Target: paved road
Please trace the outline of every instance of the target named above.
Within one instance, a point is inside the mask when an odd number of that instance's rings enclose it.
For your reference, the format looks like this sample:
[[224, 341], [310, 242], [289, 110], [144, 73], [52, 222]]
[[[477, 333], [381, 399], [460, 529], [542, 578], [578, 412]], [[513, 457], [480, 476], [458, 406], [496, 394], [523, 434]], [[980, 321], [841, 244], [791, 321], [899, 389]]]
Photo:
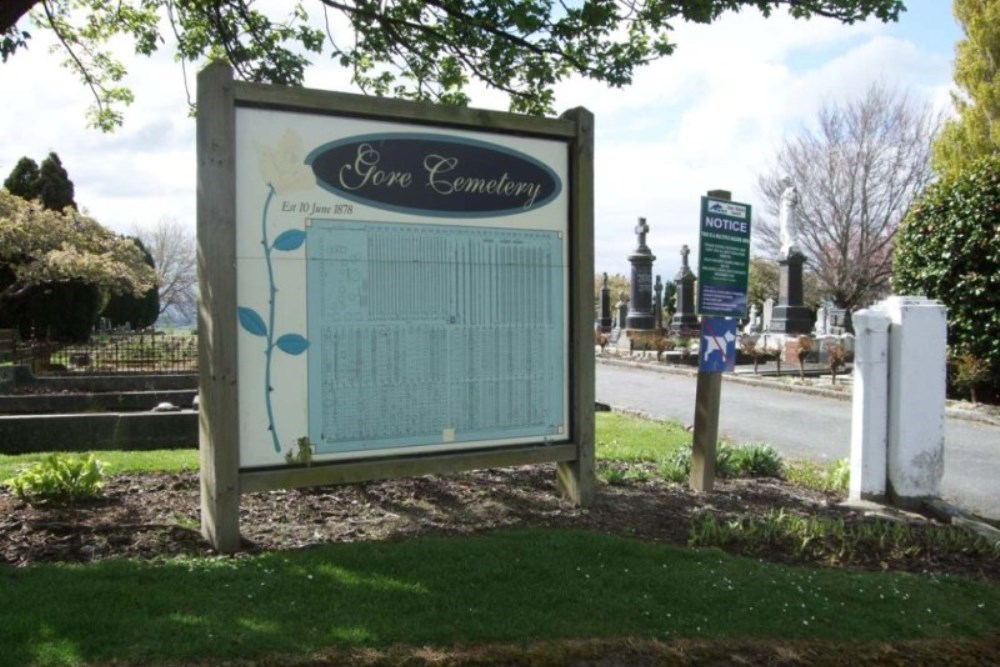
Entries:
[[[787, 458], [826, 461], [848, 457], [850, 449], [851, 402], [832, 398], [804, 395], [771, 388], [723, 382], [719, 434], [736, 442], [768, 442]], [[1000, 427], [948, 418], [945, 431], [945, 471], [942, 483], [942, 496], [951, 502], [989, 518], [1000, 519]], [[596, 399], [617, 408], [636, 409], [658, 418], [678, 420], [686, 424], [693, 423], [696, 378], [692, 376], [615, 366], [598, 363], [596, 377]]]

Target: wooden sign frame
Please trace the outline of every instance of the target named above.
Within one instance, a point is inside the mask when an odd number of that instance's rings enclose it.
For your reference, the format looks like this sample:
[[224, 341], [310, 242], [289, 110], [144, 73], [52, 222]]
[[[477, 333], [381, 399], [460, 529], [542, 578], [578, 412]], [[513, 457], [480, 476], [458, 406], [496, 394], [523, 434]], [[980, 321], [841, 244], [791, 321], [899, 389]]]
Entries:
[[[566, 496], [582, 506], [591, 502], [594, 494], [594, 361], [592, 323], [593, 229], [593, 115], [581, 107], [552, 119], [305, 89], [235, 82], [230, 66], [215, 62], [198, 74], [197, 171], [197, 215], [199, 302], [199, 349], [201, 512], [202, 533], [222, 553], [240, 549], [239, 510], [241, 493], [296, 487], [344, 483], [514, 465], [556, 463], [558, 487]], [[538, 441], [505, 446], [354, 458], [314, 464], [240, 469], [240, 418], [237, 289], [237, 240], [236, 109], [240, 107], [318, 114], [332, 114], [491, 133], [500, 144], [505, 136], [529, 136], [565, 142], [568, 156], [568, 323], [566, 356], [569, 433], [559, 442]]]

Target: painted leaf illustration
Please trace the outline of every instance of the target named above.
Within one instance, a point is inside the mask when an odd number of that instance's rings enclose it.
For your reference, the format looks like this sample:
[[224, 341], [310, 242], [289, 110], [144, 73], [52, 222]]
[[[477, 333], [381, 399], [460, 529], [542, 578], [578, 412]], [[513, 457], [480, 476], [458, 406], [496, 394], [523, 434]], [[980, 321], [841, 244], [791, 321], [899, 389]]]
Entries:
[[273, 247], [278, 250], [285, 251], [291, 251], [300, 247], [304, 242], [306, 238], [306, 233], [302, 230], [292, 229], [284, 232], [277, 236], [273, 243]]
[[298, 334], [285, 334], [277, 339], [275, 345], [284, 352], [291, 355], [298, 355], [305, 351], [309, 346], [309, 342], [302, 336]]
[[250, 308], [244, 307], [238, 307], [238, 318], [241, 325], [246, 331], [254, 335], [263, 337], [267, 335], [267, 327], [264, 321], [259, 314]]

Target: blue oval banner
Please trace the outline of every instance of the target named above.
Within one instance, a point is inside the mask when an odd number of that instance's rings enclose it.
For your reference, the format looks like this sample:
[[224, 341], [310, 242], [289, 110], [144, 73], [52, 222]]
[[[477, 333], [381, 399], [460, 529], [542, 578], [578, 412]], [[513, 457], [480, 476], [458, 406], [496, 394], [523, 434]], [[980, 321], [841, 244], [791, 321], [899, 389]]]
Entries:
[[350, 137], [320, 146], [308, 155], [305, 162], [311, 166], [320, 186], [333, 193], [363, 204], [406, 213], [452, 217], [482, 217], [522, 213], [545, 206], [561, 193], [562, 184], [555, 172], [542, 162], [528, 155], [491, 143], [446, 135], [411, 133], [385, 133]]

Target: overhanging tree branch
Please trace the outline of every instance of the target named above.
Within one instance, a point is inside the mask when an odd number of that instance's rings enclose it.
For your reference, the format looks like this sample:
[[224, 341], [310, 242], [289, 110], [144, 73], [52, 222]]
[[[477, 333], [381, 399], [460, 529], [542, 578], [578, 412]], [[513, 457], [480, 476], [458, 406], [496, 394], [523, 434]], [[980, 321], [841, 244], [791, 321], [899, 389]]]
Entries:
[[[117, 35], [134, 41], [138, 54], [149, 55], [160, 45], [159, 32], [174, 30], [179, 60], [197, 62], [224, 54], [241, 80], [301, 86], [310, 53], [332, 52], [342, 66], [353, 71], [355, 85], [378, 94], [466, 103], [465, 87], [475, 78], [510, 95], [512, 110], [537, 114], [553, 112], [554, 86], [574, 73], [618, 87], [629, 84], [636, 68], [673, 51], [667, 37], [675, 20], [710, 23], [726, 13], [754, 7], [766, 15], [782, 7], [796, 18], [823, 16], [847, 23], [871, 17], [894, 21], [903, 7], [900, 0], [550, 0], [312, 0], [311, 6], [322, 8], [326, 19], [322, 28], [310, 23], [303, 4], [296, 4], [290, 16], [272, 20], [265, 6], [246, 0], [120, 0], [74, 0], [49, 7], [47, 28], [56, 31], [74, 67], [95, 94], [97, 109], [91, 122], [107, 130], [121, 123], [118, 105], [131, 102], [131, 91], [119, 83], [126, 70], [104, 46]], [[0, 4], [0, 35], [5, 59], [23, 44], [27, 31], [10, 32], [40, 0], [3, 0]], [[329, 26], [329, 11], [336, 11], [349, 21], [352, 30], [339, 44]]]

